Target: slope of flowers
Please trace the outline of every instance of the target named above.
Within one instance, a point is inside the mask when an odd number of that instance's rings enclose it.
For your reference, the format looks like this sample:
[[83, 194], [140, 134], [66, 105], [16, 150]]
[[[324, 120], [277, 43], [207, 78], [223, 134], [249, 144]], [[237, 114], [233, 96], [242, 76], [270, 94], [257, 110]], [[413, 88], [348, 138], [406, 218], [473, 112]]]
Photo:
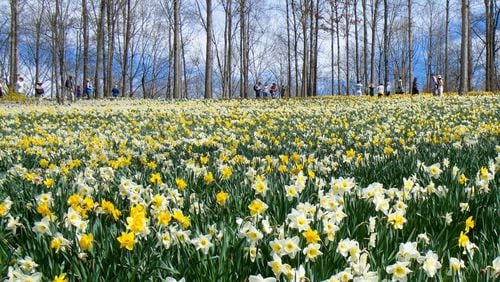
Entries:
[[500, 236], [498, 227], [500, 200], [497, 174], [500, 162], [500, 136], [499, 94], [469, 97], [450, 96], [442, 99], [398, 97], [385, 99], [357, 98], [323, 98], [303, 100], [159, 101], [103, 101], [93, 105], [82, 102], [71, 107], [37, 106], [0, 106], [0, 279], [9, 281], [42, 280], [65, 281], [178, 281], [378, 281], [386, 278], [399, 281], [450, 280], [496, 280], [500, 273]]

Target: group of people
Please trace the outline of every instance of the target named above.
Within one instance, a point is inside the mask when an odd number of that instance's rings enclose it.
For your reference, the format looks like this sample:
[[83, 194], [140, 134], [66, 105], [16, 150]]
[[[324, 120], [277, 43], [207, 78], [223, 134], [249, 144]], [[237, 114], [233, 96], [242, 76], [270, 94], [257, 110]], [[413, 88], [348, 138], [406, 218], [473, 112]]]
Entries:
[[[385, 87], [382, 81], [376, 87], [374, 83], [370, 83], [364, 93], [371, 96], [377, 95], [378, 97], [391, 95], [391, 86], [389, 82]], [[441, 75], [432, 75], [432, 82], [433, 80], [432, 90], [433, 96], [437, 96], [441, 97], [443, 95], [444, 81]], [[403, 94], [407, 93], [404, 88], [403, 82], [401, 77], [398, 78], [395, 94]], [[417, 79], [416, 76], [413, 80], [410, 94], [419, 94]], [[355, 86], [356, 95], [360, 96], [363, 92], [363, 86], [359, 80]]]
[[72, 78], [71, 74], [65, 82], [64, 92], [62, 98], [62, 102], [63, 104], [66, 97], [70, 103], [75, 101], [75, 92], [76, 94], [76, 99], [80, 99], [83, 97], [83, 93], [87, 99], [90, 99], [93, 92], [93, 87], [92, 83], [89, 78], [86, 79], [84, 84], [83, 91], [84, 91], [82, 94], [82, 87], [79, 85], [76, 86], [76, 90], [74, 87], [73, 76]]
[[[69, 75], [65, 82], [60, 101], [62, 105], [66, 102], [70, 103], [75, 102], [75, 95], [77, 99], [81, 99], [85, 97], [87, 99], [91, 99], [93, 91], [93, 87], [92, 83], [89, 78], [86, 79], [83, 88], [79, 84], [74, 88], [74, 83], [73, 76]], [[17, 80], [15, 84], [15, 89], [16, 93], [25, 96], [29, 96], [25, 88], [25, 81], [22, 75], [18, 75]], [[37, 80], [35, 84], [34, 90], [34, 94], [35, 98], [41, 99], [45, 96], [45, 91], [43, 87], [43, 81]], [[119, 97], [120, 93], [117, 85], [115, 85], [112, 90], [112, 96], [115, 98]], [[0, 80], [0, 99], [4, 94], [4, 89], [2, 80]]]
[[254, 85], [253, 89], [255, 93], [255, 97], [258, 98], [276, 98], [285, 97], [286, 95], [285, 90], [286, 92], [286, 87], [282, 86], [278, 87], [276, 83], [272, 83], [270, 86], [267, 82], [263, 84], [259, 81]]

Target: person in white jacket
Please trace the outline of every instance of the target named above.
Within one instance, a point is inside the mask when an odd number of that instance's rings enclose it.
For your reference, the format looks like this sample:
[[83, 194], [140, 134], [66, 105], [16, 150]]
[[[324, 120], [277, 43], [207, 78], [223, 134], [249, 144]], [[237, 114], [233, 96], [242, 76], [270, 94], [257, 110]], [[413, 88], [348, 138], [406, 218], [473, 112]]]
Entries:
[[442, 97], [443, 95], [444, 84], [444, 80], [443, 80], [441, 75], [438, 75], [437, 78], [437, 96]]
[[380, 97], [384, 95], [384, 86], [382, 82], [380, 82], [377, 88], [378, 97]]
[[19, 76], [17, 81], [16, 84], [16, 92], [21, 95], [26, 95], [24, 86], [25, 88], [24, 78], [21, 76]]

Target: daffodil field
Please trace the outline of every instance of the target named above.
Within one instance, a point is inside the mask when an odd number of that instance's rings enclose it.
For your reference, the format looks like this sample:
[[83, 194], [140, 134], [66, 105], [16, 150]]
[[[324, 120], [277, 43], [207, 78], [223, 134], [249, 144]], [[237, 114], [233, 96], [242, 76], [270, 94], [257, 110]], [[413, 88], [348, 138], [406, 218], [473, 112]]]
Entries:
[[500, 197], [498, 172], [500, 165], [500, 95], [491, 94], [465, 97], [451, 95], [438, 99], [429, 96], [376, 98], [362, 97], [345, 97], [302, 99], [201, 101], [169, 101], [135, 100], [78, 102], [71, 106], [0, 104], [0, 280], [13, 281], [380, 281], [385, 279], [403, 281], [498, 281], [500, 274]]

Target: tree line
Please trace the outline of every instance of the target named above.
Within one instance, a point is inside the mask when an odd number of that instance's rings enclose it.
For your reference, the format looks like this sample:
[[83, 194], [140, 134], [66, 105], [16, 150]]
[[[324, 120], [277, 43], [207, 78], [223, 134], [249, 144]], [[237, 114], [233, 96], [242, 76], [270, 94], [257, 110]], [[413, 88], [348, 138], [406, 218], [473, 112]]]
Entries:
[[50, 85], [51, 92], [58, 98], [62, 95], [62, 86], [68, 75], [74, 75], [77, 84], [83, 85], [86, 79], [92, 79], [96, 98], [109, 97], [113, 85], [119, 85], [122, 95], [148, 98], [163, 97], [174, 99], [199, 97], [250, 98], [252, 86], [258, 80], [273, 81], [288, 88], [287, 95], [295, 97], [351, 93], [354, 84], [360, 82], [365, 86], [382, 81], [385, 85], [401, 77], [407, 90], [411, 89], [412, 78], [418, 75], [423, 91], [431, 88], [431, 75], [439, 73], [445, 78], [445, 91], [457, 91], [462, 94], [479, 89], [494, 91], [500, 89], [498, 24], [500, 11], [498, 2], [493, 0], [439, 0], [279, 0], [151, 0], [147, 2], [136, 0], [5, 0], [0, 5], [3, 20], [0, 24], [0, 69], [4, 80], [12, 84], [21, 73], [35, 81], [41, 80]]

